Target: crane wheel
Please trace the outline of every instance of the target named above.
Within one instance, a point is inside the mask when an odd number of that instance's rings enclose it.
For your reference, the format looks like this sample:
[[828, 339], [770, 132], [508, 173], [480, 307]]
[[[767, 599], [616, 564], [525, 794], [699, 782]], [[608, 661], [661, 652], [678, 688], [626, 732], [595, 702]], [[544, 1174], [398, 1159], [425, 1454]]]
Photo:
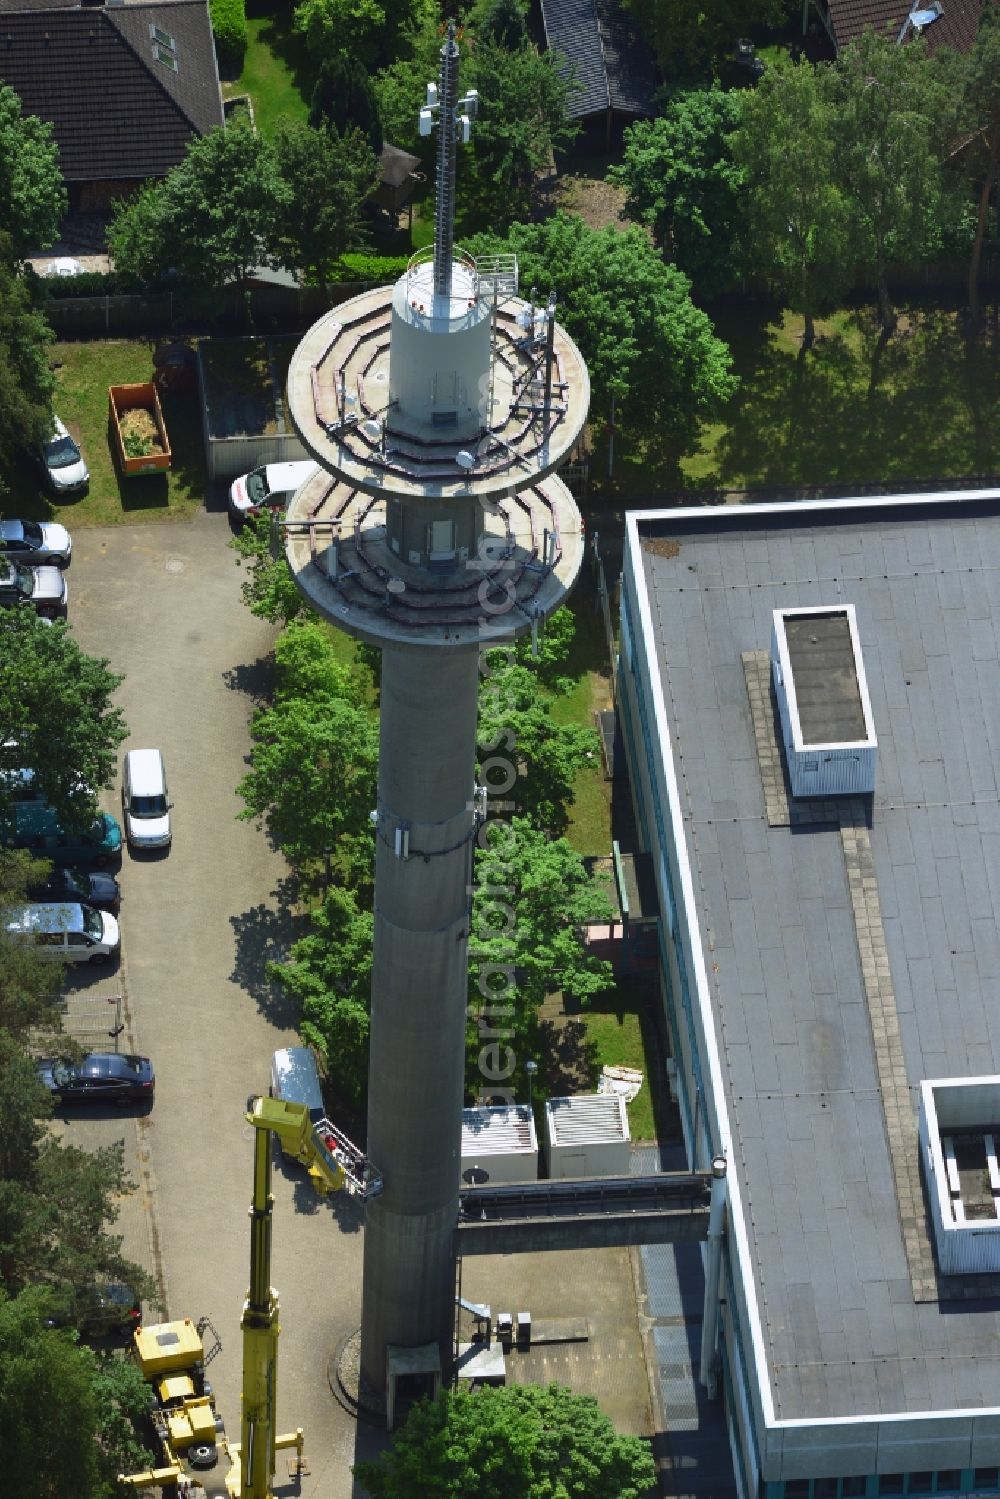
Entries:
[[194, 1445], [188, 1449], [187, 1456], [188, 1461], [193, 1468], [203, 1469], [213, 1467], [218, 1459], [218, 1450], [214, 1444], [203, 1443]]

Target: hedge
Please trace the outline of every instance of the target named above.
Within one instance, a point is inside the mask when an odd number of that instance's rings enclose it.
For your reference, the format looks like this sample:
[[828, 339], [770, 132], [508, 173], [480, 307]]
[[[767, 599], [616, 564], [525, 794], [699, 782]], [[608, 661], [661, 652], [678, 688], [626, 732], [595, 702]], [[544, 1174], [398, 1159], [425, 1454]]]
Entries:
[[230, 64], [241, 67], [248, 41], [245, 0], [210, 0], [211, 21], [218, 54]]
[[111, 271], [107, 272], [93, 271], [67, 277], [53, 276], [37, 277], [37, 285], [45, 298], [59, 300], [121, 294], [144, 294], [147, 290], [137, 277], [121, 272]]
[[359, 253], [349, 253], [342, 256], [332, 279], [337, 280], [384, 282], [394, 281], [406, 270], [410, 257]]

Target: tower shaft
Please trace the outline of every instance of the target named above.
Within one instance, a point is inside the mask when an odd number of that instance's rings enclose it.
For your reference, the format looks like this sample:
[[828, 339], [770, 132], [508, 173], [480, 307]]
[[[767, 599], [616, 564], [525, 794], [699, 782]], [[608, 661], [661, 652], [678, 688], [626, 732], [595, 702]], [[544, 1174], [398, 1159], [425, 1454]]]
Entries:
[[371, 1160], [392, 1162], [383, 1194], [368, 1205], [365, 1236], [361, 1371], [367, 1385], [379, 1394], [385, 1387], [387, 1346], [439, 1345], [443, 1369], [450, 1366], [454, 1311], [454, 1246], [458, 1206], [467, 993], [468, 919], [475, 820], [472, 802], [476, 739], [478, 650], [467, 646], [448, 651], [383, 648], [372, 1014], [369, 1070], [368, 1153]]

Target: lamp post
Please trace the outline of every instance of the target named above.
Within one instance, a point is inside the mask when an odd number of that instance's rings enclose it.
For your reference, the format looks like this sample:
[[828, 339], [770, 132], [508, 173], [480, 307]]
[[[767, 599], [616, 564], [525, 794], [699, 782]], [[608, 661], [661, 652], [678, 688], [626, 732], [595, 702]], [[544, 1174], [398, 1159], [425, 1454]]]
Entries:
[[529, 1111], [532, 1107], [532, 1091], [533, 1079], [538, 1069], [538, 1063], [532, 1059], [528, 1059], [525, 1064], [525, 1070], [528, 1082], [528, 1101]]

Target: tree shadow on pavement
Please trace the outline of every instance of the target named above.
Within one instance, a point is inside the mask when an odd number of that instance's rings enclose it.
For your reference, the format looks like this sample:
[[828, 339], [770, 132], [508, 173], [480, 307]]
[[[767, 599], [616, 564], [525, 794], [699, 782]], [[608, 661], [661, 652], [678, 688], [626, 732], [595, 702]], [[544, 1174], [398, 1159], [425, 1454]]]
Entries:
[[274, 664], [273, 655], [269, 654], [251, 662], [242, 663], [226, 670], [221, 674], [226, 687], [247, 697], [256, 705], [261, 705], [271, 700], [273, 669]]
[[295, 875], [288, 875], [279, 881], [271, 894], [273, 904], [261, 903], [230, 918], [235, 938], [235, 961], [230, 977], [255, 1001], [262, 1015], [274, 1025], [287, 1028], [295, 1025], [299, 1019], [295, 1003], [267, 973], [268, 963], [287, 960], [291, 945], [307, 931], [307, 919], [298, 909], [299, 886]]

